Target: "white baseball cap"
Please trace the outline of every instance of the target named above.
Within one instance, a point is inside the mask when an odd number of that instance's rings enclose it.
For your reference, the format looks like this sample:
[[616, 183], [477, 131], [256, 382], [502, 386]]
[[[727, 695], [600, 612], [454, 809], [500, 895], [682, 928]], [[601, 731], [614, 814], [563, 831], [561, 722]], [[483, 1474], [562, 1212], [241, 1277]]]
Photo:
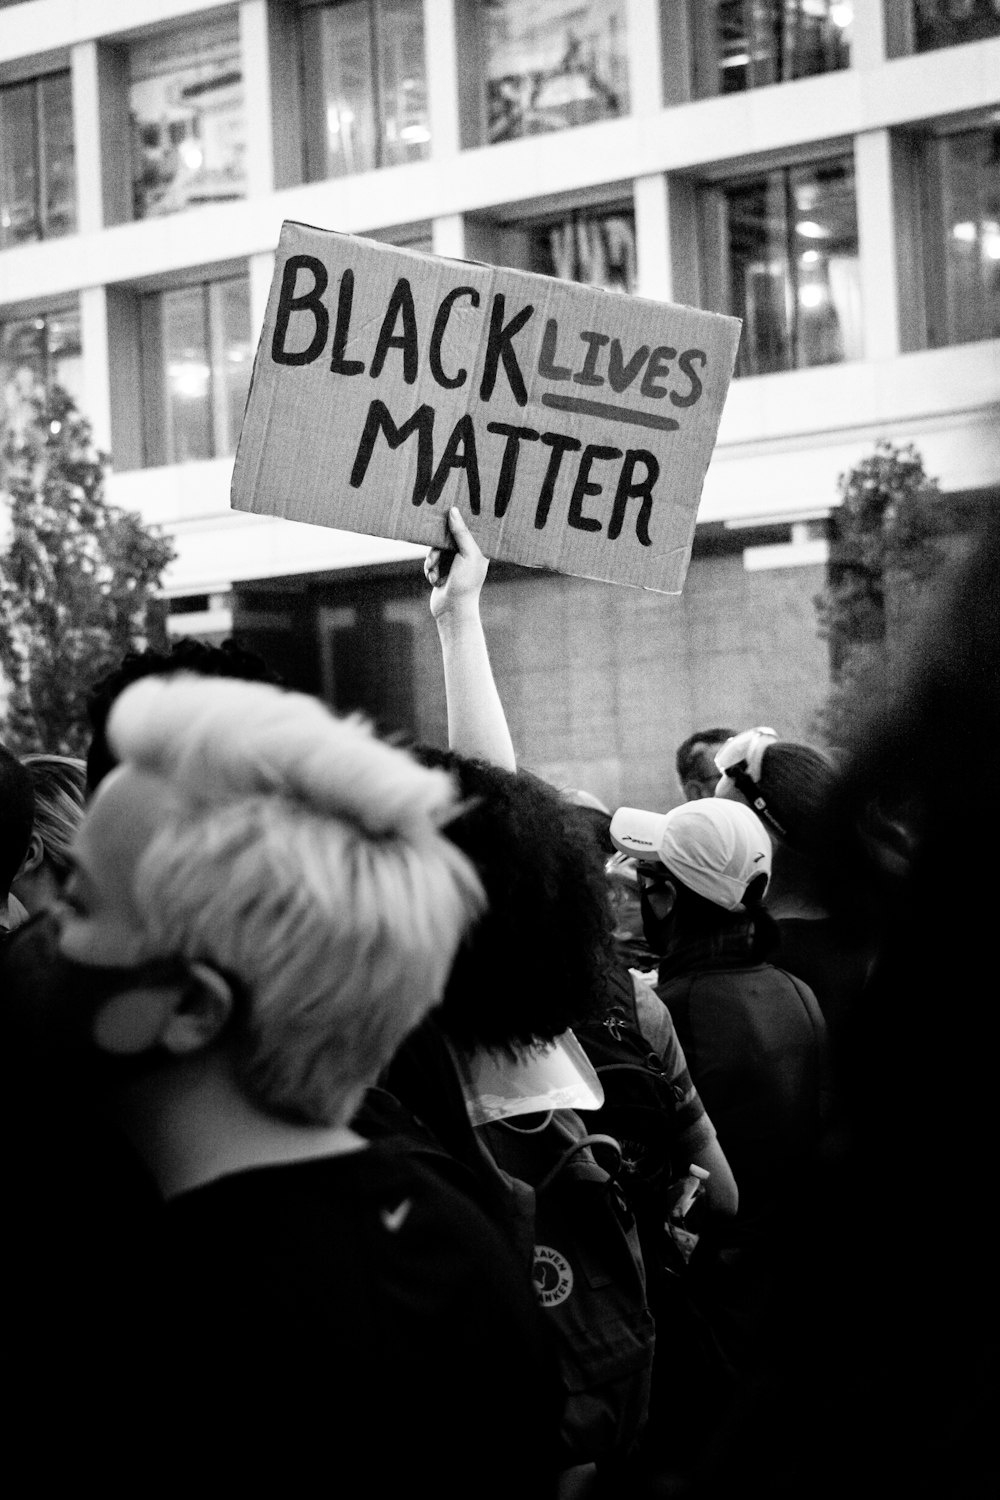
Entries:
[[762, 873], [766, 879], [757, 899], [763, 895], [771, 872], [771, 841], [759, 818], [741, 802], [708, 798], [682, 804], [664, 815], [625, 807], [616, 810], [609, 829], [611, 838], [617, 849], [640, 860], [661, 862], [682, 884], [715, 904], [733, 912], [743, 904], [749, 884]]

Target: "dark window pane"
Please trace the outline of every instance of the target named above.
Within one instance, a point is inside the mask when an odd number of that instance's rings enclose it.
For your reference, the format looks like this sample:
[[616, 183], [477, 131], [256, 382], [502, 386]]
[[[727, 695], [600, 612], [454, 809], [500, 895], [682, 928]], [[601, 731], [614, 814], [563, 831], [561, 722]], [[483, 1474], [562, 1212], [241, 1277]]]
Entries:
[[303, 19], [303, 37], [307, 82], [308, 142], [307, 155], [310, 179], [317, 180], [373, 169], [376, 165], [374, 58], [372, 18], [367, 0], [356, 0], [350, 3], [309, 11]]
[[913, 10], [915, 51], [920, 52], [992, 37], [1000, 36], [1000, 0], [911, 0]]
[[728, 310], [744, 320], [736, 374], [749, 375], [812, 366], [862, 357], [862, 313], [852, 161], [848, 158], [773, 172], [722, 188]]
[[145, 456], [148, 465], [181, 463], [232, 454], [239, 436], [252, 367], [252, 350], [248, 279], [244, 276], [178, 288], [144, 297], [142, 309], [142, 368]]
[[528, 227], [528, 270], [615, 291], [632, 292], [635, 286], [636, 262], [634, 219], [632, 213], [577, 210], [557, 220]]
[[46, 236], [52, 237], [74, 232], [76, 225], [75, 188], [75, 168], [70, 73], [63, 72], [49, 75], [39, 81], [39, 105], [43, 211]]
[[41, 237], [42, 225], [38, 194], [38, 156], [36, 86], [34, 80], [0, 89], [0, 249]]
[[47, 315], [47, 378], [50, 383], [57, 384], [67, 391], [79, 404], [83, 398], [82, 344], [79, 307], [75, 305]]
[[420, 0], [350, 0], [335, 4], [303, 4], [301, 30], [305, 112], [305, 155], [307, 180], [322, 180], [420, 159], [426, 155], [430, 137], [424, 62], [423, 8]]
[[491, 143], [574, 126], [628, 112], [625, 0], [539, 0], [529, 5], [520, 0], [491, 0], [481, 6], [487, 53], [487, 136]]
[[11, 320], [0, 324], [0, 414], [14, 415], [25, 397], [40, 385], [60, 385], [79, 402], [82, 395], [82, 359], [79, 308], [74, 305], [39, 316]]
[[208, 347], [205, 287], [201, 285], [162, 293], [162, 335], [167, 415], [167, 462], [181, 462], [212, 457], [212, 386]]
[[[928, 287], [931, 309], [931, 343], [946, 344], [1000, 337], [1000, 130], [995, 127], [949, 135], [936, 144], [939, 158], [940, 205], [929, 232], [936, 234], [943, 245], [943, 262], [932, 252], [929, 263], [943, 265], [943, 285]], [[943, 317], [934, 314], [943, 301]]]
[[133, 125], [133, 207], [137, 218], [171, 213], [200, 204], [236, 200], [246, 196], [246, 122], [238, 23], [235, 17], [147, 37], [129, 47], [130, 105]]
[[729, 93], [824, 73], [849, 66], [854, 10], [853, 0], [713, 0], [696, 0], [698, 26], [695, 94]]

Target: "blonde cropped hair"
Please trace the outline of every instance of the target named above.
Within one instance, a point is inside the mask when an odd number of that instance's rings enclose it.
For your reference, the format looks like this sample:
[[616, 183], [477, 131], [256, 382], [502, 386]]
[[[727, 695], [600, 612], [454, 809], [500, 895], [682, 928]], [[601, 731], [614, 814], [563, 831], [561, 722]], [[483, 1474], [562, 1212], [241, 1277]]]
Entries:
[[440, 999], [458, 944], [485, 902], [473, 866], [439, 830], [457, 800], [450, 777], [381, 742], [358, 718], [338, 719], [316, 700], [267, 685], [189, 676], [147, 678], [126, 689], [110, 712], [109, 739], [122, 762], [165, 779], [175, 796], [175, 809], [142, 855], [133, 886], [148, 938], [148, 956], [174, 956], [210, 964], [234, 981], [244, 1000], [234, 1015], [236, 1054], [243, 1084], [265, 1109], [288, 1118], [326, 1124], [342, 1123], [360, 1089], [375, 1079], [403, 1038]]
[[38, 753], [24, 756], [21, 760], [31, 779], [35, 798], [33, 831], [41, 838], [44, 858], [61, 886], [68, 876], [70, 868], [70, 849], [84, 814], [86, 779], [86, 765], [81, 759], [55, 754]]

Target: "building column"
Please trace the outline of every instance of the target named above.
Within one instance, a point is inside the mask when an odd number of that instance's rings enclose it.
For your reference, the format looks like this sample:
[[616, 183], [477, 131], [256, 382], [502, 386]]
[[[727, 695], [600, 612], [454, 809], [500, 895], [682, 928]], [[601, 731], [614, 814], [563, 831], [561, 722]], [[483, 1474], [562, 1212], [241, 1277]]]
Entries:
[[103, 176], [101, 156], [101, 136], [98, 46], [94, 41], [87, 41], [71, 48], [71, 77], [77, 228], [80, 233], [93, 233], [103, 228]]
[[[887, 27], [884, 0], [865, 0], [860, 4], [855, 4], [854, 11], [850, 62], [853, 69], [864, 71], [881, 66], [892, 53], [888, 50], [891, 39]], [[889, 19], [890, 27], [894, 27], [893, 13], [907, 11], [911, 8], [898, 4], [898, 0], [886, 0], [891, 12]]]
[[465, 221], [463, 214], [451, 214], [433, 219], [431, 226], [433, 253], [453, 259], [466, 259]]
[[275, 184], [269, 27], [267, 0], [242, 0], [239, 9], [239, 27], [245, 98], [247, 185], [249, 198], [260, 197], [274, 192]]
[[104, 452], [112, 453], [111, 392], [111, 359], [108, 330], [107, 294], [103, 286], [84, 288], [79, 294], [84, 397], [86, 404], [84, 414], [91, 424], [95, 445]]
[[633, 186], [636, 241], [637, 275], [636, 293], [642, 297], [665, 301], [671, 301], [671, 269], [670, 236], [666, 179], [662, 173], [635, 178]]
[[457, 155], [461, 143], [458, 77], [458, 44], [455, 0], [423, 0], [424, 52], [430, 135], [430, 156], [433, 161], [447, 159]]
[[626, 0], [626, 27], [630, 105], [630, 114], [640, 117], [658, 113], [663, 107], [663, 56], [659, 0]]
[[854, 144], [856, 193], [862, 302], [865, 334], [864, 358], [871, 360], [895, 358], [901, 351], [897, 232], [894, 189], [892, 144], [889, 131], [877, 130], [857, 134]]
[[128, 108], [128, 58], [126, 49], [88, 41], [75, 45], [70, 49], [76, 189], [77, 228], [80, 233], [92, 233], [108, 226], [132, 220], [132, 194], [131, 131]]

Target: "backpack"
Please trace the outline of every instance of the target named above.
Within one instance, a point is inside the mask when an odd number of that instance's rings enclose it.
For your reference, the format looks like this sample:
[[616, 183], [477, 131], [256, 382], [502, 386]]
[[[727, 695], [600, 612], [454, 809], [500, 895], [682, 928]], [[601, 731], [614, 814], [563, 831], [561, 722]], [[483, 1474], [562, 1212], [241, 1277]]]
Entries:
[[561, 1436], [565, 1467], [628, 1455], [637, 1444], [648, 1414], [654, 1343], [654, 1322], [648, 1305], [642, 1256], [633, 1215], [617, 1184], [622, 1152], [611, 1136], [589, 1133], [580, 1114], [563, 1108], [543, 1116], [522, 1116], [478, 1126], [476, 1133], [486, 1156], [508, 1190], [512, 1217], [546, 1319], [552, 1330], [566, 1395]]
[[603, 1017], [575, 1027], [575, 1034], [600, 1078], [606, 1098], [603, 1107], [587, 1115], [592, 1128], [609, 1134], [619, 1141], [623, 1157], [619, 1184], [635, 1215], [650, 1279], [664, 1266], [679, 1272], [682, 1259], [667, 1227], [664, 1201], [669, 1188], [686, 1174], [689, 1163], [678, 1149], [675, 1110], [683, 1100], [690, 1080], [676, 1084], [666, 1075], [661, 1059], [640, 1030], [632, 976], [623, 966], [610, 969], [606, 976], [607, 1005]]
[[641, 1032], [631, 974], [623, 965], [607, 973], [607, 1005], [603, 1017], [575, 1027], [575, 1034], [598, 1074], [605, 1093], [605, 1105], [587, 1115], [591, 1128], [609, 1133], [621, 1142], [622, 1166], [617, 1182], [635, 1217], [647, 1277], [647, 1294], [657, 1331], [657, 1362], [653, 1385], [651, 1435], [653, 1428], [694, 1439], [710, 1414], [731, 1397], [736, 1376], [715, 1332], [713, 1309], [689, 1271], [690, 1237], [673, 1224], [667, 1211], [671, 1190], [688, 1172], [689, 1158], [677, 1145], [676, 1108], [685, 1099], [690, 1079], [671, 1083], [660, 1057]]

